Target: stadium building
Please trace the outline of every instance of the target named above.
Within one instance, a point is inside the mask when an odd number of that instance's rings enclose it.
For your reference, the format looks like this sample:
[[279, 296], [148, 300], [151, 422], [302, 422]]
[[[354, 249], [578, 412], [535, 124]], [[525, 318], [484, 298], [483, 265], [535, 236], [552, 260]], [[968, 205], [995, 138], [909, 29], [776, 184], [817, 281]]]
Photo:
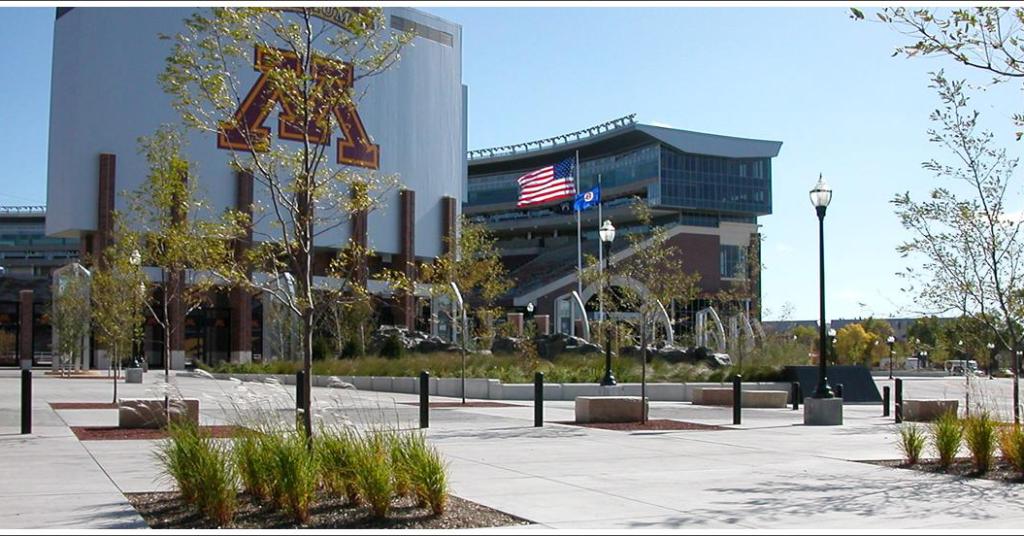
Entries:
[[[497, 236], [503, 259], [516, 283], [505, 304], [521, 308], [533, 303], [535, 314], [550, 315], [555, 332], [573, 333], [571, 292], [577, 288], [577, 225], [571, 199], [518, 208], [519, 176], [566, 159], [579, 158], [579, 193], [594, 187], [600, 178], [604, 219], [611, 220], [618, 231], [611, 255], [615, 263], [631, 256], [622, 235], [649, 231], [634, 216], [630, 205], [637, 197], [651, 209], [655, 225], [667, 227], [669, 242], [683, 253], [683, 266], [666, 268], [700, 272], [701, 297], [693, 302], [665, 304], [680, 329], [692, 328], [693, 313], [703, 308], [718, 292], [740, 282], [753, 291], [739, 306], [753, 319], [759, 318], [760, 287], [757, 270], [747, 270], [759, 250], [758, 218], [772, 213], [772, 161], [783, 143], [702, 133], [638, 123], [632, 115], [577, 132], [517, 145], [469, 151], [467, 198], [462, 212], [473, 221], [483, 223]], [[597, 257], [600, 243], [597, 208], [582, 211], [582, 252]], [[592, 320], [597, 309], [595, 287], [585, 288], [581, 297]]]
[[[83, 257], [95, 256], [111, 241], [111, 212], [127, 208], [126, 192], [136, 191], [148, 175], [145, 156], [139, 152], [138, 138], [152, 135], [160, 125], [180, 121], [158, 82], [172, 43], [159, 37], [179, 32], [194, 8], [113, 8], [63, 7], [56, 10], [53, 55], [48, 172], [46, 235], [81, 241]], [[466, 88], [462, 85], [461, 27], [416, 9], [384, 7], [383, 11], [391, 30], [416, 34], [396, 65], [383, 73], [357, 82], [354, 90], [362, 95], [355, 112], [370, 141], [377, 147], [375, 159], [357, 164], [384, 174], [399, 174], [402, 188], [385, 200], [386, 206], [318, 237], [318, 252], [314, 261], [322, 277], [328, 259], [351, 238], [372, 248], [377, 255], [370, 261], [371, 281], [374, 268], [396, 267], [414, 276], [415, 265], [440, 256], [460, 214], [466, 178]], [[182, 368], [187, 360], [244, 362], [263, 356], [264, 297], [234, 290], [214, 296], [213, 304], [187, 316], [178, 307], [171, 312], [172, 322], [186, 325], [171, 336], [172, 368]], [[252, 177], [229, 168], [230, 155], [217, 135], [190, 134], [185, 156], [196, 165], [198, 190], [212, 211], [228, 208], [247, 210], [261, 199]], [[420, 309], [414, 296], [402, 296], [381, 312], [381, 322], [429, 330], [430, 308]], [[146, 322], [145, 351], [150, 366], [162, 367], [163, 335], [155, 322]], [[298, 143], [280, 135], [278, 118], [284, 113], [279, 106], [261, 124], [271, 132], [273, 143]], [[318, 23], [329, 25], [349, 8], [312, 7]], [[256, 85], [260, 74], [251, 64], [230, 66], [245, 84]], [[91, 366], [101, 368], [108, 366], [102, 355], [93, 352]], [[345, 133], [334, 133], [340, 148]]]

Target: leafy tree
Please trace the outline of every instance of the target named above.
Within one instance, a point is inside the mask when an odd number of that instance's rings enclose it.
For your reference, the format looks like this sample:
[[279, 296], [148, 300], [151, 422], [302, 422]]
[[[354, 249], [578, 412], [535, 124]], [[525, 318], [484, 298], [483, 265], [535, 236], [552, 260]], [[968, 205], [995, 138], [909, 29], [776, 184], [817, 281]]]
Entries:
[[855, 363], [870, 367], [876, 341], [878, 340], [876, 335], [864, 329], [863, 325], [858, 322], [841, 327], [836, 333], [835, 351], [840, 362], [848, 364]]
[[121, 362], [131, 354], [134, 344], [141, 339], [146, 286], [146, 278], [142, 269], [138, 246], [138, 235], [125, 229], [120, 217], [115, 212], [113, 242], [102, 252], [100, 260], [93, 269], [91, 294], [94, 335], [98, 344], [106, 348], [113, 372], [113, 401], [117, 402], [117, 383]]
[[51, 307], [53, 327], [57, 334], [58, 345], [57, 352], [62, 365], [69, 358], [74, 370], [82, 370], [84, 363], [85, 339], [90, 336], [91, 331], [89, 320], [91, 312], [89, 275], [85, 272], [65, 272], [55, 283]]
[[809, 349], [812, 347], [816, 347], [819, 336], [818, 330], [812, 326], [797, 325], [790, 331], [790, 335], [798, 342]]
[[177, 332], [186, 328], [171, 318], [172, 302], [176, 301], [183, 317], [207, 303], [217, 282], [212, 278], [199, 275], [210, 272], [224, 272], [231, 253], [231, 240], [240, 234], [240, 229], [229, 221], [221, 221], [198, 217], [211, 209], [196, 194], [196, 181], [188, 178], [193, 172], [190, 164], [181, 154], [183, 143], [181, 133], [165, 124], [151, 137], [141, 137], [140, 143], [149, 165], [149, 173], [145, 182], [129, 196], [129, 216], [133, 228], [141, 233], [142, 265], [158, 267], [160, 271], [160, 300], [147, 299], [145, 303], [151, 316], [164, 332], [163, 356], [165, 381], [169, 380], [171, 357], [171, 341]]
[[[493, 323], [500, 310], [493, 307], [495, 301], [512, 288], [513, 282], [501, 259], [500, 252], [496, 245], [496, 239], [483, 224], [472, 222], [464, 215], [459, 222], [457, 235], [449, 238], [447, 252], [422, 268], [421, 277], [431, 285], [431, 295], [444, 296], [454, 300], [454, 292], [449, 282], [456, 282], [467, 304], [467, 314], [477, 316], [479, 328], [478, 334], [485, 343], [494, 337]], [[472, 309], [468, 304], [477, 304]]]
[[[641, 397], [645, 396], [648, 355], [648, 337], [656, 334], [653, 328], [657, 318], [664, 314], [664, 305], [674, 299], [687, 303], [696, 298], [699, 292], [700, 273], [687, 273], [683, 268], [683, 254], [677, 247], [668, 243], [669, 235], [664, 227], [655, 225], [649, 208], [642, 200], [636, 199], [632, 205], [633, 214], [639, 224], [650, 228], [649, 234], [634, 233], [626, 236], [628, 247], [633, 253], [623, 262], [612, 264], [602, 272], [605, 281], [603, 287], [606, 291], [610, 289], [612, 281], [620, 278], [627, 283], [616, 286], [616, 296], [622, 309], [638, 313], [638, 325], [642, 358]], [[584, 273], [584, 280], [588, 283], [599, 280], [597, 261], [588, 255], [588, 265]], [[646, 413], [641, 420], [646, 421]]]
[[[1007, 156], [1006, 150], [992, 147], [993, 134], [978, 129], [978, 112], [968, 110], [969, 98], [964, 92], [962, 81], [948, 81], [941, 72], [933, 75], [933, 86], [937, 91], [943, 106], [931, 113], [931, 119], [939, 126], [928, 131], [931, 140], [950, 153], [953, 163], [931, 160], [924, 163], [924, 168], [949, 181], [958, 189], [937, 186], [924, 201], [912, 199], [909, 192], [896, 195], [892, 202], [903, 226], [911, 232], [913, 238], [899, 246], [898, 251], [905, 257], [913, 256], [921, 261], [920, 269], [909, 267], [902, 275], [923, 306], [935, 312], [955, 312], [962, 316], [975, 316], [985, 327], [988, 335], [1004, 348], [1021, 348], [1020, 316], [1023, 310], [1019, 290], [1024, 282], [1024, 241], [1021, 236], [1022, 221], [1009, 215], [1007, 205], [1018, 161]], [[1017, 401], [1018, 385], [1016, 372], [1014, 378], [1014, 399]], [[1015, 420], [1019, 420], [1019, 406], [1014, 405]]]
[[[381, 8], [354, 8], [346, 20], [326, 22], [310, 8], [212, 8], [187, 17], [185, 30], [171, 37], [172, 49], [160, 81], [187, 127], [216, 135], [230, 147], [232, 168], [250, 173], [265, 202], [256, 204], [252, 221], [235, 213], [237, 223], [251, 224], [262, 240], [249, 249], [243, 260], [224, 274], [234, 284], [261, 291], [284, 304], [301, 320], [302, 354], [306, 393], [311, 393], [312, 343], [316, 305], [320, 299], [340, 299], [357, 302], [371, 299], [363, 277], [369, 250], [353, 240], [331, 261], [327, 272], [341, 283], [331, 292], [322, 295], [314, 287], [314, 248], [322, 245], [324, 234], [348, 223], [350, 214], [368, 213], [382, 206], [384, 196], [397, 187], [399, 177], [379, 175], [369, 138], [342, 122], [361, 97], [355, 85], [388, 69], [399, 60], [399, 51], [413, 34], [393, 32]], [[297, 142], [274, 145], [265, 129], [252, 128], [239, 113], [250, 86], [238, 73], [251, 71], [254, 49], [267, 98], [265, 108], [281, 106], [280, 126]], [[347, 142], [361, 145], [366, 152], [349, 157], [337, 152], [341, 166], [334, 166], [335, 152], [332, 137], [338, 128], [349, 128]], [[308, 437], [312, 437], [311, 397], [306, 395], [301, 417]], [[402, 292], [399, 270], [377, 275]], [[280, 284], [283, 273], [292, 275], [294, 286]]]
[[[909, 57], [946, 56], [965, 66], [982, 71], [992, 76], [993, 83], [1000, 83], [1012, 80], [1024, 82], [1024, 7], [981, 6], [977, 7], [953, 9], [913, 8], [900, 7], [886, 8], [877, 13], [877, 18], [913, 40], [909, 44], [898, 47], [893, 54]], [[1024, 127], [1024, 113], [1014, 113], [1011, 118], [1017, 127]], [[864, 13], [857, 9], [851, 9], [851, 16], [856, 19], [864, 19]], [[1017, 141], [1024, 135], [1024, 131], [1016, 131]]]

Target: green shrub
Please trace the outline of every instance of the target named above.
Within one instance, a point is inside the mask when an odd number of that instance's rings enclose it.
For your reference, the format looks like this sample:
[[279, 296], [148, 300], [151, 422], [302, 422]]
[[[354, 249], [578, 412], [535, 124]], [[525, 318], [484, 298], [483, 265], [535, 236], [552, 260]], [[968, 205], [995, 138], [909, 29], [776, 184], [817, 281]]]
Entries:
[[424, 436], [420, 432], [408, 436], [404, 443], [404, 450], [411, 488], [418, 500], [420, 505], [429, 507], [434, 515], [442, 515], [446, 509], [448, 500], [448, 489], [447, 468], [445, 463], [435, 448], [427, 444]]
[[964, 420], [964, 440], [971, 455], [972, 463], [977, 471], [983, 473], [987, 471], [991, 465], [993, 459], [997, 441], [997, 431], [998, 425], [986, 411]]
[[403, 357], [405, 349], [397, 334], [393, 334], [386, 338], [381, 347], [380, 354], [383, 357], [395, 359]]
[[913, 423], [907, 423], [902, 426], [899, 431], [900, 436], [898, 444], [905, 459], [908, 465], [916, 464], [920, 459], [926, 440], [925, 435], [922, 428]]
[[272, 442], [272, 455], [273, 485], [271, 493], [278, 507], [284, 510], [298, 523], [303, 524], [309, 522], [310, 510], [319, 482], [319, 470], [316, 456], [308, 449], [306, 436], [301, 433], [289, 433]]
[[389, 445], [392, 468], [392, 476], [394, 488], [394, 492], [396, 496], [403, 496], [407, 495], [412, 491], [411, 486], [411, 461], [410, 454], [413, 447], [410, 435], [402, 435], [395, 433], [387, 433], [386, 439]]
[[354, 476], [355, 457], [359, 439], [355, 433], [339, 429], [324, 429], [316, 438], [315, 442], [316, 452], [319, 460], [321, 475], [321, 485], [333, 495], [340, 497], [344, 496], [353, 505], [358, 504], [360, 499]]
[[951, 411], [943, 414], [931, 425], [932, 444], [935, 449], [939, 459], [940, 466], [944, 468], [948, 468], [954, 460], [962, 442], [963, 434], [963, 428], [955, 413]]
[[390, 442], [384, 434], [371, 432], [364, 435], [358, 443], [355, 450], [354, 463], [354, 481], [360, 497], [370, 508], [372, 515], [377, 518], [385, 518], [390, 510], [391, 502], [395, 490], [392, 475]]
[[361, 357], [365, 355], [365, 349], [358, 338], [351, 338], [346, 340], [341, 353], [341, 357], [346, 358], [350, 358]]
[[279, 439], [276, 435], [247, 430], [235, 438], [233, 448], [233, 460], [244, 491], [262, 501], [269, 501], [273, 498], [271, 491], [274, 487], [272, 478], [276, 473], [273, 468], [274, 460], [274, 442]]
[[1000, 431], [1000, 447], [1002, 454], [1002, 458], [1008, 463], [1017, 471], [1019, 475], [1024, 476], [1024, 429], [1018, 424], [1007, 426]]

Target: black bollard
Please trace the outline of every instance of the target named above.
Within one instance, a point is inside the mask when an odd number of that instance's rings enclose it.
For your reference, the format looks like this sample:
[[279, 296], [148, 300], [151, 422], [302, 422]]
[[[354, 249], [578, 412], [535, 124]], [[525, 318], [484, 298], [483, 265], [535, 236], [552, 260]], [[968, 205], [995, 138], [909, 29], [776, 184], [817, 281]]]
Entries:
[[296, 405], [297, 409], [301, 409], [305, 408], [305, 397], [306, 393], [304, 388], [305, 384], [305, 370], [301, 370], [296, 373]]
[[534, 427], [543, 427], [544, 382], [544, 374], [536, 371], [534, 381]]
[[741, 424], [741, 418], [742, 396], [741, 386], [742, 376], [737, 374], [733, 381], [733, 424], [737, 425]]
[[886, 417], [890, 416], [891, 390], [889, 386], [883, 386], [883, 411], [882, 416]]
[[842, 383], [839, 383], [835, 385], [835, 394], [837, 398], [843, 398], [843, 387], [844, 387]]
[[420, 424], [420, 428], [429, 428], [429, 373], [423, 370], [420, 374], [419, 410]]
[[895, 378], [895, 402], [894, 406], [895, 422], [898, 423], [903, 423], [903, 418], [902, 410], [903, 404], [903, 380], [900, 378]]
[[798, 410], [800, 401], [800, 386], [799, 382], [792, 382], [791, 385], [792, 410]]
[[31, 405], [32, 401], [31, 388], [32, 374], [30, 369], [22, 369], [21, 374], [21, 434], [31, 434], [32, 425], [31, 416]]

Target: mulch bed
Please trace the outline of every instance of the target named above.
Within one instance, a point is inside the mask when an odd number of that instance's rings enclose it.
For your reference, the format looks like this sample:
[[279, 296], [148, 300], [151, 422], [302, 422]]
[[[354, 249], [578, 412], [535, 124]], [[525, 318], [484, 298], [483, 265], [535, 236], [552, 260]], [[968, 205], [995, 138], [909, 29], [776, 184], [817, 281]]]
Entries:
[[117, 409], [118, 405], [114, 403], [86, 402], [50, 402], [49, 404], [53, 410], [83, 410], [106, 409]]
[[912, 465], [905, 464], [905, 460], [860, 460], [860, 462], [892, 468], [913, 470], [936, 474], [946, 474], [966, 478], [974, 478], [1019, 484], [1024, 483], [1024, 477], [1008, 463], [996, 457], [987, 473], [978, 473], [968, 458], [958, 458], [946, 469], [941, 468], [937, 460], [921, 460], [917, 463]]
[[619, 431], [660, 431], [683, 430], [701, 430], [705, 431], [718, 430], [730, 430], [730, 428], [715, 425], [711, 425], [682, 421], [666, 419], [648, 419], [646, 423], [634, 422], [612, 423], [578, 423], [571, 421], [557, 422], [560, 424]]
[[[167, 430], [162, 429], [121, 428], [115, 427], [71, 427], [72, 431], [80, 441], [105, 440], [156, 440], [168, 438]], [[212, 426], [201, 426], [202, 430], [209, 433], [214, 438], [232, 438], [243, 428], [230, 425], [214, 425]]]
[[[486, 408], [509, 407], [525, 407], [522, 405], [497, 402], [466, 402], [465, 404], [458, 402], [431, 402], [428, 406], [432, 409], [461, 408]], [[419, 406], [419, 402], [403, 402], [404, 405]]]
[[[385, 519], [372, 519], [367, 506], [351, 506], [343, 499], [320, 494], [314, 502], [311, 520], [307, 525], [298, 525], [284, 514], [246, 494], [240, 494], [237, 513], [230, 528], [263, 529], [306, 528], [351, 529], [447, 529], [492, 527], [529, 524], [529, 521], [450, 495], [446, 513], [434, 517], [428, 509], [416, 507], [414, 498], [406, 497], [393, 501], [391, 511]], [[126, 493], [125, 496], [152, 529], [182, 529], [217, 528], [216, 524], [208, 520], [183, 501], [178, 492], [158, 492], [154, 493]]]

